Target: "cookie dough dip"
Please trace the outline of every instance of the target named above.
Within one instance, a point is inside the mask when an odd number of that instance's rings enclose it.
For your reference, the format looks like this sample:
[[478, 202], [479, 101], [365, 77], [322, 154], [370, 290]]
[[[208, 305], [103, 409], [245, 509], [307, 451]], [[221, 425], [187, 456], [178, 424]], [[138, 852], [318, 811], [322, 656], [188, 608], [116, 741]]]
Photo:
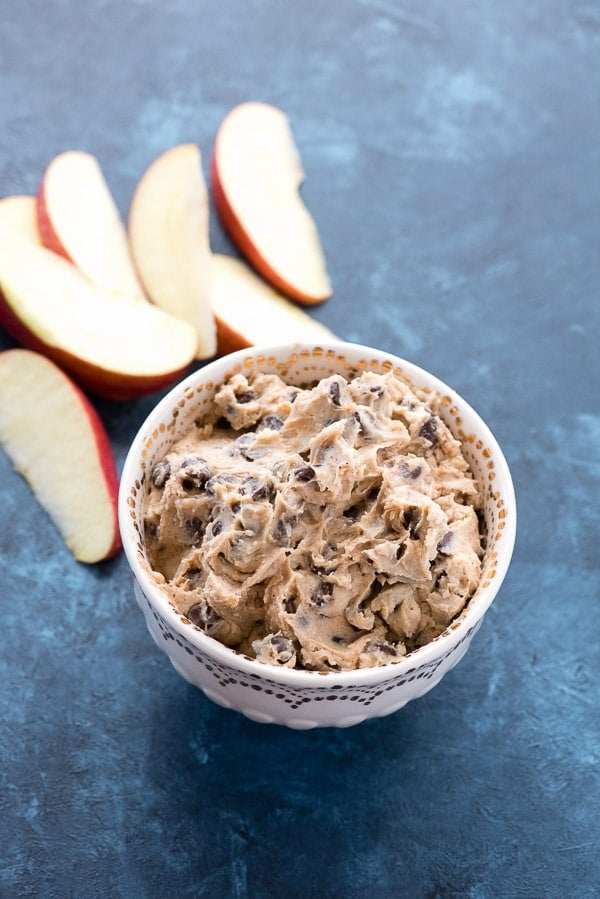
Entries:
[[395, 375], [366, 371], [349, 381], [337, 374], [302, 388], [290, 385], [275, 374], [235, 375], [217, 391], [212, 412], [193, 426], [151, 471], [144, 515], [147, 555], [157, 583], [183, 615], [208, 635], [246, 655], [272, 665], [328, 671], [355, 669], [390, 664], [439, 635], [465, 607], [479, 583], [483, 550], [478, 513], [482, 498], [457, 441], [437, 413], [437, 395], [410, 387]]

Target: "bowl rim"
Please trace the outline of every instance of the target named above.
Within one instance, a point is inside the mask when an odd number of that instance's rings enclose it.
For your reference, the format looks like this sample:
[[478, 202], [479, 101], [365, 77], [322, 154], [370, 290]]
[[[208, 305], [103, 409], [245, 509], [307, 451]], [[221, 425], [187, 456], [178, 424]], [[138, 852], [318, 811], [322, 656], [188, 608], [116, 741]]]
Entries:
[[[490, 428], [472, 406], [450, 386], [429, 371], [398, 355], [366, 345], [333, 339], [327, 341], [264, 345], [245, 348], [211, 360], [173, 385], [146, 416], [130, 445], [121, 472], [118, 499], [118, 518], [124, 552], [133, 575], [152, 610], [181, 637], [212, 660], [247, 675], [290, 687], [371, 686], [390, 679], [395, 679], [444, 659], [479, 623], [497, 595], [509, 568], [515, 544], [517, 510], [514, 486], [509, 467], [502, 450]], [[364, 356], [380, 364], [388, 361], [402, 369], [417, 386], [422, 382], [443, 396], [449, 396], [476, 423], [478, 436], [493, 453], [496, 473], [504, 483], [504, 497], [507, 514], [494, 579], [470, 599], [460, 616], [433, 640], [397, 660], [378, 666], [340, 671], [320, 671], [279, 667], [253, 659], [219, 642], [194, 625], [173, 606], [165, 592], [151, 578], [147, 569], [140, 561], [136, 547], [137, 537], [129, 504], [132, 484], [139, 480], [140, 461], [146, 440], [160, 422], [165, 420], [173, 407], [198, 380], [216, 381], [213, 370], [228, 370], [251, 359], [257, 368], [257, 358], [306, 352], [313, 353], [315, 349], [332, 350], [339, 355]]]

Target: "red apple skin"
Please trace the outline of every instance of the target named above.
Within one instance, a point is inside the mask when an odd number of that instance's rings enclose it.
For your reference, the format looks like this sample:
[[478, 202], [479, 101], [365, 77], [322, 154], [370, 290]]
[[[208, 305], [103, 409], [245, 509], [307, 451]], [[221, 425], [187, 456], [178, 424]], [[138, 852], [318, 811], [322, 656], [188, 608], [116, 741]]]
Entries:
[[102, 561], [113, 557], [121, 551], [122, 545], [118, 520], [118, 503], [119, 481], [110, 439], [96, 410], [83, 392], [73, 383], [73, 388], [89, 420], [93, 432], [98, 458], [104, 479], [107, 485], [110, 496], [113, 515], [113, 541]]
[[98, 396], [112, 400], [130, 400], [160, 390], [172, 384], [181, 378], [187, 370], [188, 366], [159, 375], [144, 376], [124, 375], [97, 366], [58, 347], [44, 343], [16, 316], [11, 305], [0, 290], [0, 324], [12, 338], [24, 347], [38, 352], [52, 360], [75, 380], [84, 389]]
[[60, 241], [52, 225], [47, 209], [45, 194], [44, 180], [41, 181], [36, 197], [38, 226], [42, 243], [47, 248], [62, 256], [70, 262], [74, 262]]
[[232, 207], [222, 186], [218, 168], [216, 146], [211, 159], [210, 171], [213, 199], [216, 210], [225, 230], [233, 242], [237, 246], [257, 272], [282, 293], [302, 305], [308, 306], [319, 305], [330, 297], [326, 296], [317, 298], [303, 293], [283, 279], [265, 260], [250, 238]]
[[238, 350], [252, 347], [252, 343], [235, 330], [226, 322], [215, 315], [217, 335], [217, 355], [222, 356]]

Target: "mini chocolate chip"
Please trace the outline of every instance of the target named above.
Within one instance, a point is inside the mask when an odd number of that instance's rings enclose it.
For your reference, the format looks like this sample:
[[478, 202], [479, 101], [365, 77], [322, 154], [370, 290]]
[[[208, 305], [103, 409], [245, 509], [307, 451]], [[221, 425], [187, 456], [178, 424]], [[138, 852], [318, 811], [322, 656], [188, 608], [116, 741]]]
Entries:
[[380, 643], [374, 644], [373, 649], [381, 652], [385, 654], [393, 657], [397, 657], [397, 651], [395, 647], [388, 643]]
[[382, 386], [380, 385], [374, 385], [369, 388], [369, 391], [379, 397], [383, 395], [384, 391]]
[[239, 502], [233, 502], [231, 506], [231, 510], [234, 515], [236, 515], [240, 512], [241, 508], [241, 503]]
[[291, 640], [282, 633], [276, 633], [265, 638], [265, 641], [269, 641], [275, 652], [276, 660], [278, 663], [283, 665], [290, 661], [295, 655], [295, 649]]
[[341, 643], [342, 645], [346, 644], [346, 642], [345, 637], [336, 635], [331, 638], [333, 643], [340, 645]]
[[234, 394], [236, 401], [240, 404], [248, 404], [256, 399], [256, 395], [254, 391], [250, 389]]
[[272, 486], [265, 483], [263, 483], [256, 488], [252, 494], [252, 499], [255, 501], [259, 501], [269, 499], [273, 492]]
[[336, 570], [335, 566], [320, 566], [315, 564], [311, 557], [308, 562], [308, 567], [310, 571], [316, 574], [322, 575], [326, 576], [332, 574]]
[[339, 406], [341, 401], [341, 395], [340, 386], [339, 382], [335, 381], [330, 384], [329, 389], [329, 396], [334, 406]]
[[442, 538], [437, 545], [437, 551], [441, 553], [447, 554], [450, 546], [453, 541], [454, 534], [452, 531], [448, 531]]
[[285, 545], [289, 544], [292, 529], [289, 523], [282, 516], [273, 527], [273, 540], [279, 545]]
[[260, 457], [265, 455], [266, 451], [265, 447], [255, 447], [256, 438], [253, 433], [244, 433], [235, 442], [235, 448], [240, 454], [244, 458], [249, 461], [253, 461]]
[[211, 477], [211, 470], [206, 460], [193, 456], [188, 456], [183, 461], [180, 466], [178, 474], [180, 478], [183, 489], [188, 492], [201, 489]]
[[284, 611], [288, 614], [295, 614], [297, 607], [297, 602], [295, 597], [291, 596], [287, 596], [282, 599], [282, 604]]
[[262, 480], [252, 476], [245, 476], [240, 488], [240, 493], [244, 496], [251, 496], [254, 501], [264, 500], [272, 497], [274, 487], [271, 479]]
[[408, 531], [411, 538], [418, 538], [418, 532], [417, 534], [418, 527], [421, 522], [421, 512], [416, 506], [410, 506], [405, 508], [402, 521], [403, 527]]
[[401, 543], [398, 547], [396, 551], [396, 560], [400, 560], [403, 556], [405, 553], [406, 549], [406, 545]]
[[314, 605], [319, 608], [328, 603], [329, 602], [333, 592], [333, 584], [321, 580], [311, 595], [310, 602]]
[[421, 475], [422, 471], [422, 466], [418, 465], [413, 468], [404, 460], [399, 466], [398, 471], [401, 477], [406, 478], [411, 480], [415, 480]]
[[209, 479], [209, 480], [206, 484], [205, 490], [208, 497], [214, 498], [216, 494], [215, 489], [216, 485], [220, 483], [220, 479], [218, 475], [214, 477]]
[[181, 463], [180, 468], [185, 469], [192, 468], [194, 469], [199, 466], [201, 467], [207, 465], [206, 460], [200, 458], [194, 455], [190, 455], [185, 458]]
[[164, 460], [155, 466], [152, 472], [151, 479], [154, 486], [159, 489], [163, 488], [171, 473], [171, 464], [166, 460]]
[[195, 567], [190, 567], [185, 573], [185, 579], [189, 589], [195, 589], [200, 583], [202, 579], [203, 574], [201, 570]]
[[435, 416], [431, 416], [422, 426], [418, 432], [419, 436], [426, 440], [433, 445], [437, 442], [437, 419]]
[[245, 433], [236, 439], [235, 444], [236, 449], [241, 452], [248, 449], [255, 441], [255, 436], [251, 433]]
[[249, 475], [244, 477], [242, 482], [240, 486], [240, 493], [245, 496], [248, 496], [252, 494], [254, 490], [258, 487], [260, 483], [259, 479], [253, 476]]
[[282, 515], [275, 524], [272, 530], [272, 536], [274, 541], [279, 545], [288, 545], [292, 535], [292, 531], [298, 522], [298, 515], [291, 513], [287, 513]]
[[259, 424], [257, 430], [269, 429], [277, 431], [281, 430], [283, 426], [284, 422], [282, 418], [278, 415], [274, 414], [268, 414]]
[[223, 619], [221, 617], [205, 599], [204, 599], [190, 607], [186, 613], [186, 617], [194, 624], [208, 632]]
[[437, 591], [440, 587], [443, 578], [447, 577], [447, 572], [443, 569], [437, 576], [434, 582], [433, 589]]
[[353, 420], [357, 422], [359, 427], [358, 428], [358, 434], [361, 436], [365, 436], [366, 433], [363, 420], [359, 412], [355, 411], [352, 415], [349, 420]]
[[216, 519], [211, 526], [211, 535], [214, 537], [218, 536], [223, 530], [223, 523], [220, 519]]
[[197, 517], [193, 517], [184, 521], [184, 531], [187, 539], [193, 542], [197, 542], [201, 536], [203, 527], [202, 520]]
[[303, 482], [307, 482], [311, 480], [315, 477], [315, 469], [311, 466], [308, 465], [303, 467], [295, 469], [293, 473], [296, 480]]

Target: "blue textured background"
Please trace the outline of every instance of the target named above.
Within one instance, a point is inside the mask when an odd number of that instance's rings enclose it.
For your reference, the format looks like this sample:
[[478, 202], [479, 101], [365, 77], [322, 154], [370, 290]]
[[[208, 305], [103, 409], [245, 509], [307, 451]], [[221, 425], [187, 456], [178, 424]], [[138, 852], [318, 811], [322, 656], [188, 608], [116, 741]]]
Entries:
[[[59, 151], [76, 147], [96, 153], [124, 215], [137, 179], [156, 154], [177, 142], [198, 141], [207, 165], [216, 128], [229, 108], [244, 99], [263, 99], [287, 111], [309, 176], [302, 193], [318, 222], [336, 292], [315, 314], [343, 338], [377, 345], [429, 368], [456, 388], [490, 422], [512, 465], [520, 508], [519, 536], [510, 575], [466, 658], [431, 694], [391, 717], [343, 731], [294, 732], [255, 724], [215, 706], [179, 678], [148, 637], [133, 598], [125, 558], [90, 569], [76, 563], [0, 452], [0, 615], [0, 894], [4, 897], [431, 897], [593, 897], [600, 892], [600, 610], [599, 603], [600, 5], [592, 0], [369, 0], [276, 2], [203, 0], [47, 2], [3, 3], [0, 39], [0, 193], [34, 192], [46, 163]], [[126, 404], [98, 402], [121, 464], [129, 442], [157, 396]], [[213, 249], [233, 251], [216, 220], [212, 221]]]

